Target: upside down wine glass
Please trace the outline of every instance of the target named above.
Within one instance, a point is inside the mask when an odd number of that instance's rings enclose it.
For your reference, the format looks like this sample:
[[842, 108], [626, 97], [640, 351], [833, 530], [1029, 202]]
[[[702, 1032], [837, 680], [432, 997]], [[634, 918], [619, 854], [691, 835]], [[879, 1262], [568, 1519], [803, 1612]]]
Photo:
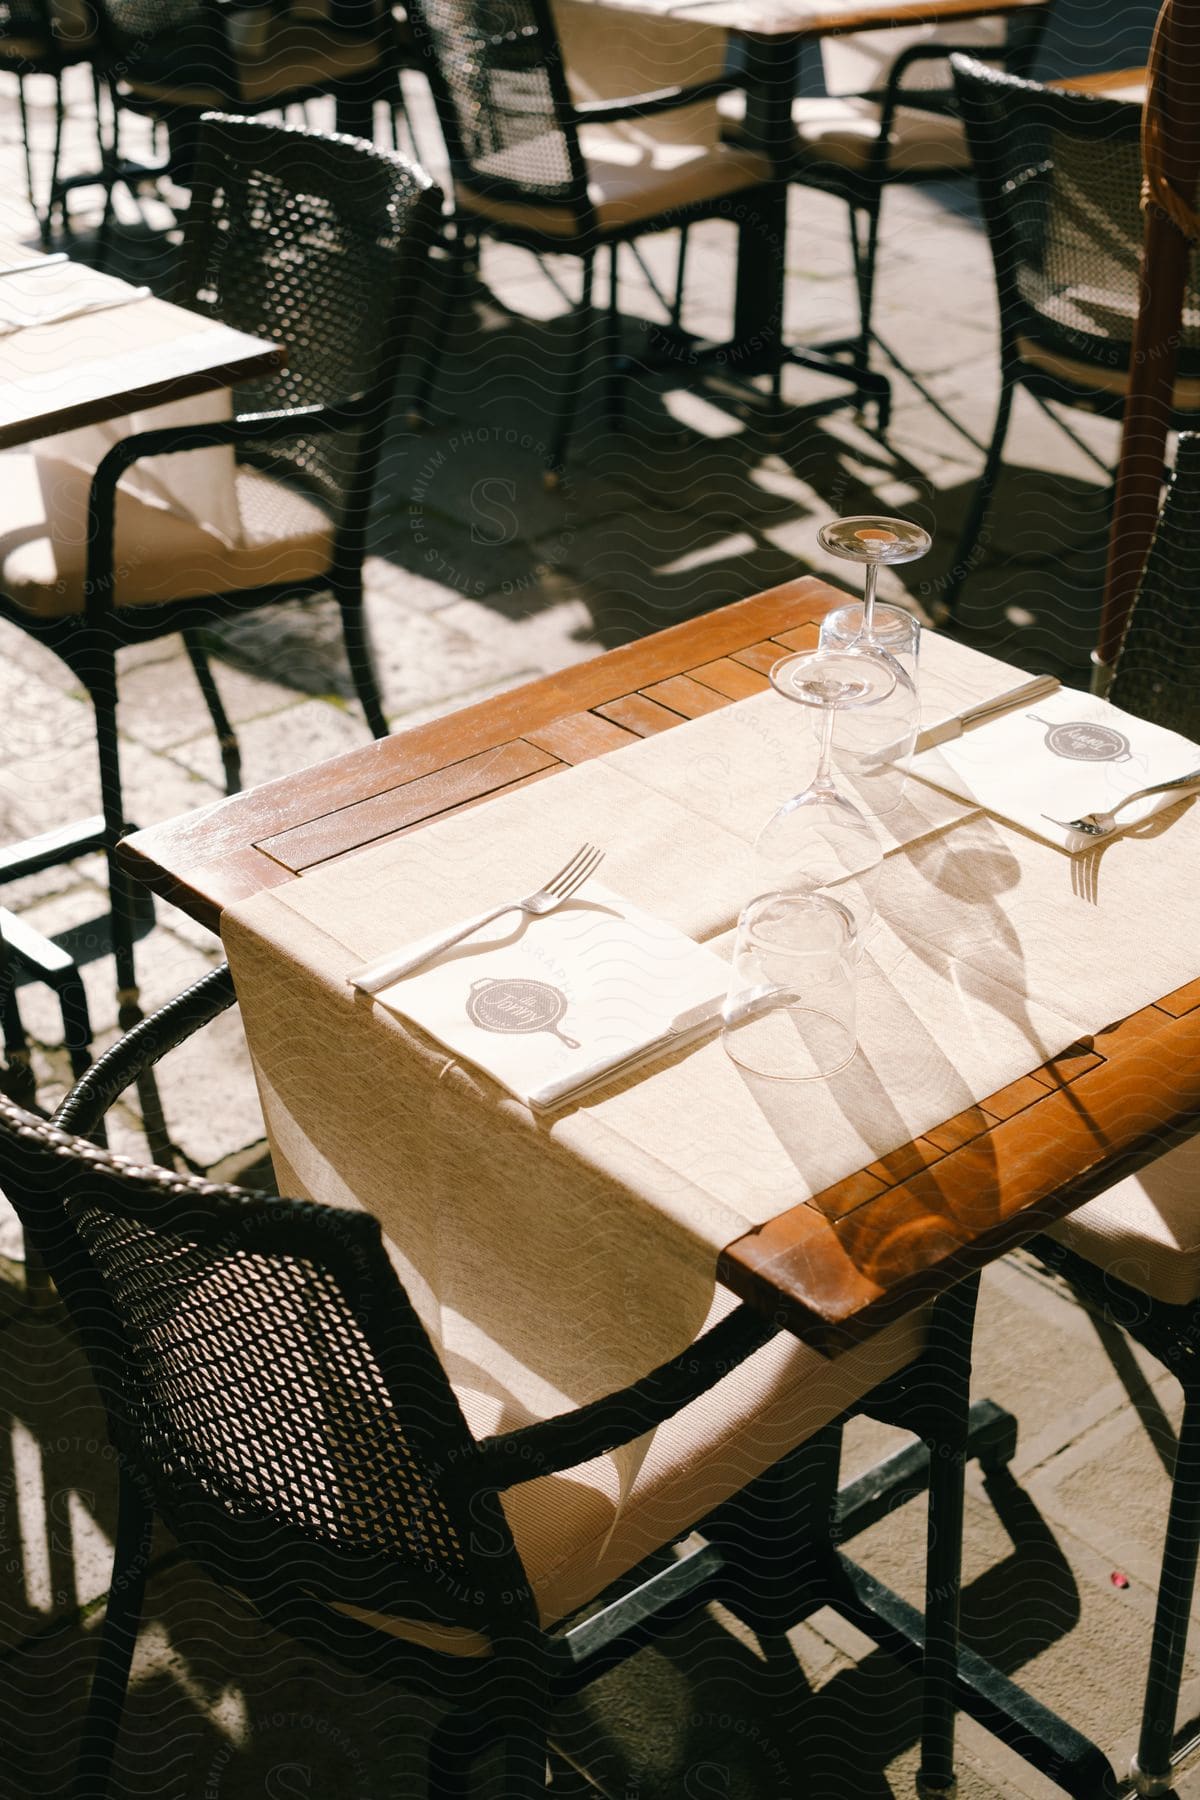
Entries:
[[834, 726], [839, 716], [881, 706], [892, 694], [902, 671], [888, 653], [851, 646], [842, 650], [820, 650], [787, 658], [770, 671], [772, 684], [783, 697], [819, 711], [819, 745], [816, 771], [808, 787], [778, 809], [759, 834], [755, 848], [763, 892], [822, 894], [838, 901], [850, 913], [859, 944], [873, 914], [882, 857], [881, 841], [861, 811], [839, 791], [833, 777]]
[[867, 815], [880, 818], [898, 807], [904, 796], [907, 762], [914, 746], [919, 725], [918, 668], [921, 629], [917, 617], [901, 607], [877, 601], [876, 592], [879, 566], [914, 561], [928, 552], [932, 538], [920, 527], [904, 519], [868, 515], [843, 518], [823, 527], [818, 535], [822, 547], [833, 555], [865, 565], [864, 601], [835, 608], [822, 622], [821, 648], [838, 649], [854, 646], [888, 653], [899, 664], [900, 674], [890, 698], [869, 714], [858, 714], [839, 735], [838, 762]]

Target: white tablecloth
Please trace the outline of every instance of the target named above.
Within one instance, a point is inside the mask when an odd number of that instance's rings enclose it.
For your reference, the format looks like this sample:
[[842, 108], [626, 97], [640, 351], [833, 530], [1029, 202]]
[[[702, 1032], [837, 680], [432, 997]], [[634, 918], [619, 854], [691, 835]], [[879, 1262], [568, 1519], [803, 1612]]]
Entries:
[[[889, 821], [894, 836], [860, 981], [860, 1055], [829, 1082], [777, 1085], [742, 1074], [715, 1039], [547, 1121], [346, 983], [347, 972], [398, 945], [534, 885], [586, 839], [606, 846], [605, 884], [720, 951], [756, 881], [752, 839], [781, 796], [802, 784], [812, 745], [795, 706], [769, 693], [329, 865], [230, 908], [223, 931], [255, 1063], [281, 1191], [370, 1208], [389, 1232], [398, 1268], [452, 1371], [537, 1413], [599, 1396], [687, 1345], [713, 1302], [715, 1256], [730, 1241], [994, 1092], [1077, 1040], [1200, 974], [1200, 808], [1184, 803], [1161, 817], [1153, 845], [1123, 838], [1081, 861], [914, 783], [913, 804]], [[1013, 685], [1014, 672], [937, 638], [927, 640], [927, 684], [970, 703]]]

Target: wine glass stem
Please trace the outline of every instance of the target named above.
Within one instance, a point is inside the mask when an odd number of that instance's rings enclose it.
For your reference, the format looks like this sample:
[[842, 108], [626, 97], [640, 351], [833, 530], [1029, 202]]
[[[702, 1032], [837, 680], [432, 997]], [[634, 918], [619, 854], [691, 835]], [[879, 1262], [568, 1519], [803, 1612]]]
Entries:
[[871, 562], [866, 565], [863, 610], [863, 638], [872, 642], [874, 635], [874, 615], [878, 564]]
[[818, 765], [812, 783], [813, 790], [833, 790], [834, 786], [831, 767], [831, 759], [836, 707], [826, 703], [821, 712]]

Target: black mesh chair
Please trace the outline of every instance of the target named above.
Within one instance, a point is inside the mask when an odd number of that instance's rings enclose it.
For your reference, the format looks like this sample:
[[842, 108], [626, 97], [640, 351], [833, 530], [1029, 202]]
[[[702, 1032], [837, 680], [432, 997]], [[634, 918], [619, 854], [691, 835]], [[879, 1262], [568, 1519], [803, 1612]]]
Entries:
[[[582, 297], [572, 322], [562, 404], [545, 460], [548, 486], [560, 478], [578, 395], [592, 319], [593, 269], [597, 250], [609, 251], [607, 404], [611, 423], [619, 420], [617, 256], [619, 246], [650, 233], [685, 227], [696, 220], [744, 210], [771, 175], [770, 164], [759, 152], [719, 141], [714, 101], [736, 83], [723, 75], [686, 87], [675, 85], [637, 96], [578, 103], [572, 97], [550, 0], [426, 0], [414, 0], [408, 10], [435, 97], [452, 173], [456, 221], [442, 326], [460, 298], [464, 263], [474, 241], [485, 233], [544, 254], [572, 254], [583, 263]], [[605, 136], [632, 119], [640, 124], [704, 104], [712, 108], [712, 141], [697, 136], [690, 153], [662, 155], [650, 136], [639, 147]], [[428, 402], [444, 341], [444, 329], [431, 351], [417, 399], [418, 414]]]
[[[478, 1438], [387, 1257], [376, 1220], [358, 1211], [270, 1198], [118, 1158], [87, 1142], [124, 1086], [233, 1001], [228, 971], [219, 969], [139, 1026], [94, 1064], [48, 1125], [0, 1097], [0, 1184], [55, 1283], [83, 1343], [106, 1409], [120, 1475], [114, 1574], [78, 1769], [76, 1800], [104, 1800], [128, 1680], [156, 1515], [203, 1568], [307, 1645], [439, 1695], [451, 1706], [431, 1745], [431, 1792], [439, 1800], [464, 1800], [470, 1764], [496, 1739], [505, 1745], [505, 1800], [542, 1800], [548, 1710], [694, 1607], [718, 1597], [761, 1633], [775, 1634], [829, 1603], [924, 1671], [924, 1756], [930, 1791], [950, 1791], [955, 1693], [972, 1691], [978, 1658], [958, 1669], [956, 1645], [964, 1454], [999, 1469], [1015, 1449], [1015, 1421], [986, 1402], [966, 1407], [975, 1283], [968, 1281], [874, 1340], [829, 1363], [746, 1307], [730, 1307], [687, 1352], [622, 1391], [557, 1417]], [[927, 1484], [931, 1487], [927, 1621], [833, 1547]], [[837, 1495], [841, 1420], [861, 1407], [926, 1438]], [[656, 1434], [621, 1512], [580, 1504], [597, 1458], [656, 1427]], [[979, 1691], [988, 1723], [1012, 1716], [1014, 1691], [993, 1670]], [[703, 1519], [704, 1543], [677, 1558], [654, 1555]], [[1078, 1747], [1070, 1732], [1052, 1745], [1056, 1768]], [[585, 1605], [589, 1616], [562, 1630], [560, 1620]], [[617, 1577], [599, 1611], [588, 1603]]]
[[[168, 172], [184, 187], [191, 187], [199, 122], [202, 112], [216, 110], [243, 115], [284, 112], [287, 107], [332, 93], [339, 107], [338, 128], [370, 139], [373, 103], [392, 99], [397, 84], [390, 14], [373, 0], [333, 0], [325, 16], [263, 3], [233, 10], [217, 0], [92, 0], [98, 19], [98, 65], [112, 100], [115, 127], [107, 177], [106, 228], [111, 207], [113, 183]], [[170, 154], [165, 170], [122, 163], [118, 125], [122, 110], [143, 114], [167, 126]]]
[[[1015, 390], [1022, 386], [1038, 400], [1120, 418], [1128, 388], [1132, 339], [1139, 299], [1139, 259], [1142, 240], [1140, 135], [1142, 111], [1136, 103], [1056, 90], [989, 70], [980, 64], [956, 56], [953, 66], [995, 268], [1000, 318], [1001, 397], [992, 439], [959, 543], [942, 604], [943, 614], [952, 612], [965, 578], [979, 562], [982, 531], [1000, 468]], [[1200, 413], [1200, 289], [1194, 265], [1183, 320], [1172, 424], [1181, 430]]]
[[[1128, 1333], [1180, 1381], [1185, 1404], [1175, 1447], [1171, 1500], [1164, 1542], [1135, 1773], [1139, 1795], [1162, 1795], [1172, 1791], [1171, 1758], [1200, 1536], [1200, 1145], [1200, 1135], [1172, 1147], [1157, 1161], [1073, 1212], [1031, 1247], [1109, 1325]], [[1200, 434], [1184, 434], [1179, 440], [1175, 471], [1119, 654], [1109, 695], [1114, 705], [1200, 741], [1200, 615], [1195, 602], [1195, 572], [1200, 551]]]
[[[112, 851], [126, 827], [117, 732], [117, 652], [124, 647], [181, 631], [217, 730], [230, 792], [240, 781], [239, 749], [205, 656], [203, 632], [220, 618], [330, 591], [339, 608], [353, 683], [375, 736], [388, 732], [365, 631], [362, 572], [367, 517], [393, 384], [424, 279], [428, 246], [440, 212], [440, 193], [419, 170], [358, 140], [325, 137], [281, 126], [209, 116], [185, 239], [180, 297], [195, 311], [286, 346], [287, 367], [235, 395], [233, 420], [160, 429], [129, 436], [107, 454], [93, 477], [66, 469], [63, 479], [77, 483], [78, 561], [51, 540], [35, 458], [12, 452], [0, 460], [0, 615], [59, 655], [87, 690], [95, 707], [103, 817], [3, 860], [7, 878], [101, 847], [109, 854], [113, 936], [123, 1024], [138, 1017], [133, 957], [133, 901]], [[225, 445], [235, 450], [240, 542], [232, 543], [118, 489], [122, 475], [143, 457]]]

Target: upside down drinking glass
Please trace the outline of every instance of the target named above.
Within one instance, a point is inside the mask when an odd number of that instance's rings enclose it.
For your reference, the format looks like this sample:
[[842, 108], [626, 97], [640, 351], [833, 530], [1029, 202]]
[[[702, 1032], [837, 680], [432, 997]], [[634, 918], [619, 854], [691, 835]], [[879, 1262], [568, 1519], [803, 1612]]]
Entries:
[[759, 833], [755, 847], [760, 889], [785, 893], [823, 894], [839, 901], [848, 911], [859, 941], [873, 916], [882, 856], [880, 840], [860, 809], [840, 792], [833, 778], [832, 757], [835, 723], [842, 715], [879, 706], [891, 696], [902, 671], [888, 654], [853, 647], [839, 652], [821, 651], [789, 657], [774, 667], [770, 679], [778, 692], [799, 704], [819, 709], [818, 765], [808, 788], [781, 806]]
[[860, 515], [832, 522], [818, 533], [822, 547], [834, 555], [866, 566], [863, 603], [851, 602], [828, 613], [821, 626], [820, 644], [823, 649], [865, 648], [884, 652], [896, 660], [902, 673], [890, 698], [872, 713], [860, 713], [847, 720], [836, 749], [839, 768], [868, 816], [881, 817], [896, 809], [903, 800], [908, 763], [919, 728], [918, 671], [921, 628], [917, 618], [902, 607], [877, 602], [876, 589], [879, 565], [905, 563], [922, 557], [932, 544], [928, 533], [908, 520]]

